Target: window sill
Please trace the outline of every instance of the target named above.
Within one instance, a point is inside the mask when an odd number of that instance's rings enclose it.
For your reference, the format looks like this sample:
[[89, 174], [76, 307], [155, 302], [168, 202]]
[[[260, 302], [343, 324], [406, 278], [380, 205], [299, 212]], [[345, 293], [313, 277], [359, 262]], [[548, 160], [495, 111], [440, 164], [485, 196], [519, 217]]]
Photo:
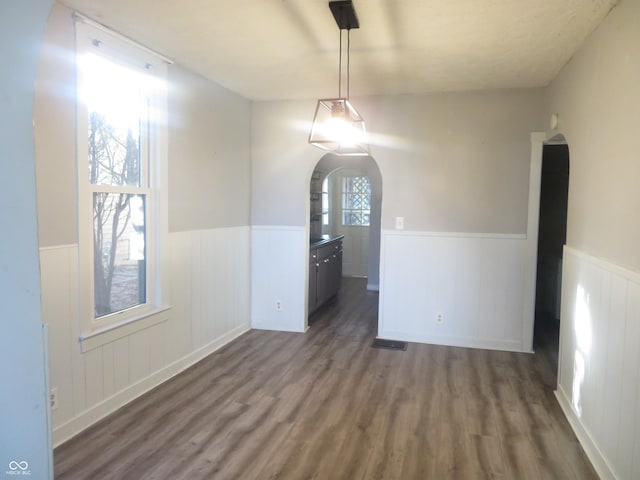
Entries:
[[145, 312], [137, 316], [128, 318], [118, 323], [97, 329], [89, 333], [80, 336], [80, 340], [81, 352], [84, 353], [120, 339], [168, 320], [168, 312], [172, 306], [156, 307], [153, 310]]

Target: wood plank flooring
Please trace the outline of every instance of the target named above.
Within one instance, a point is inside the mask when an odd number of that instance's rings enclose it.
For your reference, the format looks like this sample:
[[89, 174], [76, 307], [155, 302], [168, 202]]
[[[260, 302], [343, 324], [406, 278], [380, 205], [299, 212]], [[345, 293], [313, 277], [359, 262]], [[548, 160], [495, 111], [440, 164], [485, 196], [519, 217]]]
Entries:
[[406, 352], [370, 348], [377, 326], [377, 294], [366, 291], [366, 279], [345, 279], [339, 300], [315, 314], [307, 334], [251, 331], [186, 371], [123, 408], [54, 451], [55, 479], [244, 479], [576, 479], [596, 479], [596, 475], [553, 396], [555, 381], [554, 363], [544, 356], [410, 343]]

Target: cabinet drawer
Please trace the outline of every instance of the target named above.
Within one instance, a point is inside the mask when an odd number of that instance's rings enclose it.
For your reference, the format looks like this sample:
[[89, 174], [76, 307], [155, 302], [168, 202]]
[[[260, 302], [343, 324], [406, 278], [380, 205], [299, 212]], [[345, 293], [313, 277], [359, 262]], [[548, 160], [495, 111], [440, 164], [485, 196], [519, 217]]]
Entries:
[[322, 259], [334, 255], [342, 250], [342, 243], [340, 240], [339, 242], [335, 242], [325, 246], [321, 247], [318, 251], [318, 259]]

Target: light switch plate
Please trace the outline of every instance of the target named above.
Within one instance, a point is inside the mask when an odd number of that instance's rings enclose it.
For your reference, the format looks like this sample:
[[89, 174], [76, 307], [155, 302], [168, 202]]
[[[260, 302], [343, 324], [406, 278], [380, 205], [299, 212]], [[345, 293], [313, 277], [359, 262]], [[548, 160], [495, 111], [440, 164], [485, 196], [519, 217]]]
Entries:
[[395, 228], [398, 230], [403, 230], [404, 228], [404, 217], [396, 217], [395, 220]]

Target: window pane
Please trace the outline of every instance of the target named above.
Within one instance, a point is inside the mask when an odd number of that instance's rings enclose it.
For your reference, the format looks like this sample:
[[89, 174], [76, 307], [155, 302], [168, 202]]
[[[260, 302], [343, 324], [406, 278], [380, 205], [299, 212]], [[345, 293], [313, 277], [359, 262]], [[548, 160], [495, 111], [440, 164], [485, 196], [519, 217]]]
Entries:
[[130, 129], [123, 131], [114, 126], [99, 112], [90, 112], [89, 125], [89, 171], [90, 183], [97, 185], [132, 186], [140, 186], [140, 141], [138, 133]]
[[349, 176], [343, 178], [342, 209], [343, 209], [342, 220], [343, 225], [364, 226], [368, 226], [370, 221], [370, 199], [371, 189], [368, 177], [353, 177]]
[[343, 224], [346, 225], [357, 225], [357, 217], [355, 213], [351, 211], [344, 211], [343, 214]]
[[94, 194], [93, 207], [94, 223], [94, 279], [95, 313], [96, 318], [146, 303], [145, 206], [145, 197], [141, 195], [99, 192]]
[[81, 64], [85, 81], [85, 88], [82, 93], [88, 109], [89, 121], [88, 143], [89, 151], [89, 182], [95, 185], [131, 186], [140, 186], [141, 180], [140, 157], [141, 127], [147, 116], [148, 107], [143, 92], [146, 79], [144, 74], [114, 63], [94, 55], [88, 55], [82, 58]]
[[330, 177], [325, 177], [322, 184], [322, 194], [321, 192], [322, 198], [322, 220], [323, 226], [329, 226], [329, 189], [328, 178]]

